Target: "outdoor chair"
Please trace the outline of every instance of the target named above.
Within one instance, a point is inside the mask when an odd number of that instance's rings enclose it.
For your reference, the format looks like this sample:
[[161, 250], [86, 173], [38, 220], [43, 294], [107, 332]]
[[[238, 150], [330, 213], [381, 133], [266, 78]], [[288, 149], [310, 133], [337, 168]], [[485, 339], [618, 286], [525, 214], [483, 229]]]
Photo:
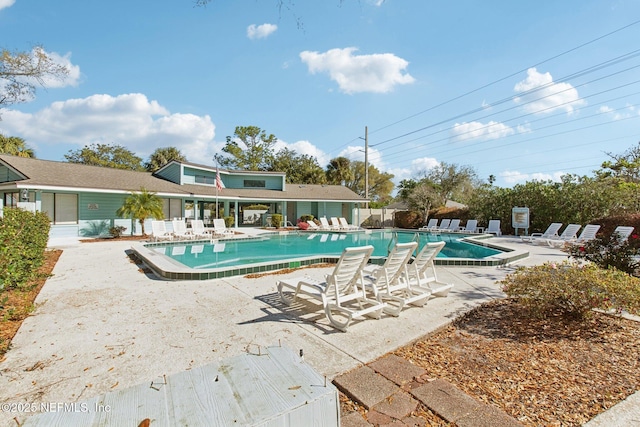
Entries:
[[446, 297], [454, 285], [439, 281], [436, 272], [434, 261], [436, 257], [445, 246], [445, 242], [430, 242], [425, 245], [408, 267], [408, 289], [413, 293], [428, 292], [431, 296], [440, 297]]
[[389, 314], [393, 316], [398, 316], [405, 305], [409, 304], [422, 305], [428, 301], [430, 295], [430, 291], [417, 294], [409, 292], [408, 284], [406, 280], [407, 274], [407, 265], [417, 246], [417, 241], [405, 243], [397, 243], [390, 252], [385, 262], [382, 266], [367, 266], [365, 269], [365, 278], [370, 282], [367, 282], [367, 287], [373, 290], [375, 295], [383, 301], [387, 303], [384, 309], [385, 313]]
[[459, 219], [452, 219], [450, 223], [446, 230], [443, 229], [443, 231], [455, 232], [459, 231], [460, 227], [460, 224], [461, 220]]
[[335, 230], [336, 228], [330, 224], [329, 223], [326, 217], [323, 217], [319, 218], [321, 224], [320, 229], [325, 230]]
[[173, 240], [173, 235], [166, 230], [165, 221], [161, 220], [152, 220], [152, 236], [154, 241], [169, 240], [169, 241]]
[[546, 239], [547, 244], [550, 246], [561, 246], [568, 242], [573, 241], [577, 239], [577, 234], [581, 227], [581, 224], [569, 224], [557, 238], [550, 239]]
[[465, 233], [477, 233], [477, 228], [478, 230], [477, 224], [477, 220], [468, 220], [465, 225], [465, 227], [460, 229], [459, 231]]
[[486, 230], [485, 229], [485, 233], [491, 234], [495, 234], [497, 236], [501, 236], [500, 220], [489, 220], [488, 226]]
[[195, 238], [212, 238], [214, 233], [209, 229], [205, 227], [203, 220], [192, 220], [191, 225], [191, 229], [193, 234]]
[[420, 230], [432, 230], [437, 229], [438, 225], [438, 219], [436, 218], [432, 218], [428, 221], [427, 225], [421, 227]]
[[235, 234], [234, 231], [227, 228], [225, 222], [223, 218], [218, 218], [213, 220], [215, 234], [224, 235]]
[[440, 223], [436, 229], [434, 230], [440, 231], [444, 231], [448, 229], [450, 225], [451, 221], [451, 219], [442, 219]]
[[[369, 298], [365, 289], [363, 271], [373, 251], [373, 245], [358, 247], [351, 247], [344, 250], [332, 273], [326, 276], [325, 281], [318, 281], [308, 277], [300, 277], [279, 280], [276, 285], [282, 302], [288, 306], [292, 304], [300, 294], [304, 294], [322, 302], [326, 317], [334, 327], [345, 332], [354, 317], [369, 316], [380, 319], [385, 304], [378, 299], [374, 292], [374, 298]], [[285, 290], [294, 292], [290, 295]]]
[[546, 241], [548, 239], [554, 239], [559, 237], [558, 232], [563, 224], [561, 223], [551, 223], [546, 230], [542, 233], [533, 233], [528, 236], [521, 236], [521, 241], [530, 243], [534, 243], [538, 240]]
[[348, 230], [358, 230], [360, 227], [356, 225], [350, 224], [348, 222], [345, 217], [341, 217], [338, 219], [342, 228]]
[[174, 236], [179, 239], [193, 239], [195, 236], [191, 231], [187, 229], [186, 224], [184, 220], [179, 220], [175, 219], [172, 220], [173, 232]]

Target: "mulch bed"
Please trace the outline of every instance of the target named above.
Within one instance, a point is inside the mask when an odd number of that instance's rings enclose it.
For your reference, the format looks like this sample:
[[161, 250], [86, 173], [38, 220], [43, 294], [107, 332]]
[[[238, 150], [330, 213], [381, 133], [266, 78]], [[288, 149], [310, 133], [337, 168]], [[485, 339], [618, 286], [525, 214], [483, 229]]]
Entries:
[[393, 353], [427, 369], [429, 377], [444, 379], [481, 401], [498, 407], [528, 426], [549, 425], [578, 426], [619, 402], [640, 389], [640, 323], [605, 314], [597, 313], [585, 322], [559, 317], [537, 319], [530, 317], [520, 305], [507, 299], [487, 303], [469, 312], [445, 330], [401, 348]]

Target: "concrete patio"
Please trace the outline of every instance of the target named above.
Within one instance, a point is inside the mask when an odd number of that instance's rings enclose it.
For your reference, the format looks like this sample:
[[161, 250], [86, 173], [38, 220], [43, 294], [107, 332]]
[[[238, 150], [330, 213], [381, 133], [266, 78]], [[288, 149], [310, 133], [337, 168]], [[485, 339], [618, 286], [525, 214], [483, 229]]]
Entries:
[[[35, 313], [25, 320], [0, 367], [0, 402], [73, 402], [214, 362], [265, 346], [280, 344], [303, 352], [305, 361], [319, 373], [330, 379], [374, 360], [397, 348], [444, 326], [461, 314], [483, 302], [502, 295], [496, 283], [514, 267], [438, 267], [439, 279], [456, 284], [448, 297], [432, 299], [425, 307], [412, 307], [404, 310], [399, 317], [384, 316], [379, 320], [355, 320], [346, 333], [332, 329], [318, 305], [305, 302], [289, 307], [282, 304], [275, 289], [278, 277], [292, 277], [304, 274], [321, 279], [330, 269], [317, 267], [280, 276], [270, 275], [252, 279], [241, 277], [203, 281], [166, 281], [141, 271], [126, 255], [132, 242], [107, 241], [96, 243], [77, 243], [62, 247], [64, 251], [38, 298]], [[557, 249], [521, 243], [517, 238], [507, 236], [491, 239], [501, 245], [530, 250], [530, 257], [521, 261], [517, 265], [532, 265], [551, 260], [561, 262], [567, 255]], [[0, 424], [7, 425], [15, 415], [20, 423], [30, 414], [2, 412], [0, 416]]]

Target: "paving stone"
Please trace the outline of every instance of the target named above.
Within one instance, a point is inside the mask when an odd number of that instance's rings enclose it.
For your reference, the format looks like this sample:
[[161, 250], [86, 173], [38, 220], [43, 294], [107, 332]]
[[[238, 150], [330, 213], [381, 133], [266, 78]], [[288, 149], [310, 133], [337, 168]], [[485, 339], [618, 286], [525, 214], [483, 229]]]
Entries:
[[411, 417], [406, 417], [402, 419], [402, 423], [403, 422], [405, 426], [420, 427], [426, 427], [427, 423], [425, 419], [414, 416], [409, 416]]
[[390, 423], [394, 420], [389, 416], [381, 413], [375, 410], [370, 410], [367, 414], [367, 420], [370, 424], [379, 425], [385, 425]]
[[458, 427], [522, 427], [522, 424], [517, 420], [500, 409], [488, 404], [482, 404], [482, 406], [476, 411], [455, 421]]
[[483, 405], [445, 380], [438, 379], [419, 387], [411, 390], [412, 395], [423, 403], [430, 409], [449, 422], [454, 422], [472, 413], [480, 408]]
[[341, 416], [340, 423], [340, 427], [371, 427], [371, 424], [365, 420], [363, 416], [358, 412], [349, 412], [351, 413], [344, 415], [346, 416]]
[[376, 404], [386, 399], [398, 390], [397, 386], [389, 380], [378, 374], [371, 368], [367, 366], [363, 366], [334, 378], [333, 382], [342, 392], [363, 405], [366, 409], [370, 409]]
[[425, 374], [427, 371], [411, 363], [407, 360], [398, 356], [390, 354], [368, 364], [373, 369], [388, 379], [401, 386], [414, 380], [415, 377], [419, 377]]
[[414, 411], [418, 407], [418, 402], [405, 392], [398, 391], [387, 399], [374, 405], [372, 409], [396, 419], [401, 419], [406, 417]]

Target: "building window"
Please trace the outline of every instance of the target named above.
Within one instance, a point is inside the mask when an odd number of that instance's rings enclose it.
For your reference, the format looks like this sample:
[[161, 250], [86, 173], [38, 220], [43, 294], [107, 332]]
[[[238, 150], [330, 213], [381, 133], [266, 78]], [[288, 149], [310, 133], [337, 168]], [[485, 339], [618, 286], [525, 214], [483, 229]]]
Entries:
[[215, 184], [216, 180], [216, 176], [199, 175], [195, 175], [195, 183], [200, 184], [216, 185]]
[[78, 224], [78, 198], [77, 194], [51, 193], [42, 193], [41, 202], [41, 208], [42, 212], [46, 213], [53, 224]]
[[18, 202], [20, 201], [19, 198], [20, 196], [18, 192], [13, 192], [15, 193], [5, 193], [4, 196], [4, 206], [7, 207], [16, 207]]
[[176, 218], [180, 218], [183, 216], [182, 211], [182, 203], [180, 199], [163, 199], [163, 213], [165, 218], [169, 219]]
[[244, 180], [244, 187], [247, 188], [265, 188], [266, 186], [265, 180]]

